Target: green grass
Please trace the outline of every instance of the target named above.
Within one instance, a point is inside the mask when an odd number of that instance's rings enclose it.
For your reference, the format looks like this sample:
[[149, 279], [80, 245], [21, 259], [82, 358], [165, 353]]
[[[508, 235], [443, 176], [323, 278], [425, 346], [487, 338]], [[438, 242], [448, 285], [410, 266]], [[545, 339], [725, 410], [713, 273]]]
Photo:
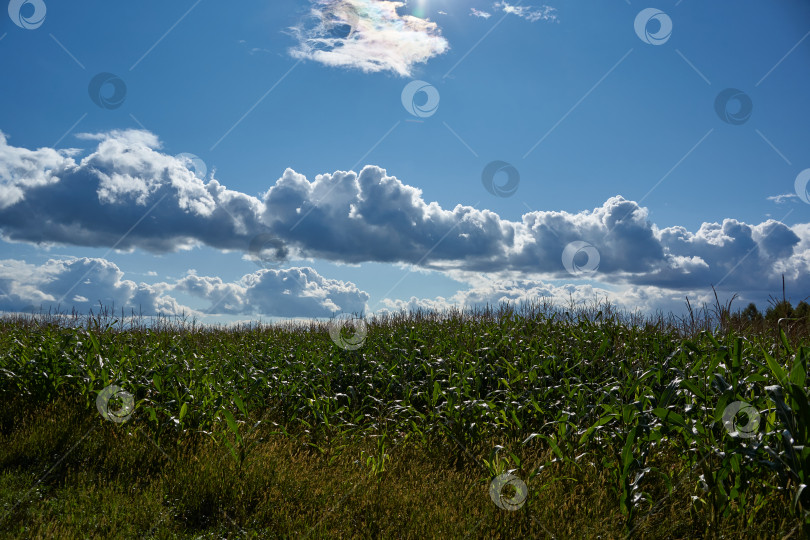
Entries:
[[[783, 322], [757, 330], [730, 327], [727, 312], [716, 321], [647, 321], [604, 311], [566, 311], [537, 307], [439, 315], [419, 313], [369, 321], [367, 339], [356, 351], [337, 347], [323, 324], [215, 328], [184, 324], [133, 325], [99, 317], [75, 328], [57, 318], [0, 320], [0, 534], [5, 537], [151, 537], [155, 538], [284, 537], [624, 537], [801, 537], [809, 532], [810, 491], [803, 490], [810, 470], [810, 409], [807, 396], [807, 332], [783, 331]], [[124, 422], [106, 421], [95, 405], [101, 390], [113, 384], [134, 396], [134, 409]], [[490, 482], [503, 473], [513, 474], [528, 487], [525, 499], [512, 511], [499, 508], [490, 497]], [[724, 426], [723, 413], [738, 400], [759, 412], [758, 425], [739, 412], [736, 433]], [[111, 414], [122, 405], [116, 398], [109, 403]], [[509, 486], [501, 493], [507, 500], [516, 493]]]

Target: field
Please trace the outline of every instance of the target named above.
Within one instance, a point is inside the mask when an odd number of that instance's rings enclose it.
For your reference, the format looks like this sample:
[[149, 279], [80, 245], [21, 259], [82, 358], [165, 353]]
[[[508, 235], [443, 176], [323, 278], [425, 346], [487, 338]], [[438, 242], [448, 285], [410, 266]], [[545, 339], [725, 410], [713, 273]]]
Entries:
[[810, 532], [810, 492], [804, 488], [810, 471], [810, 406], [807, 395], [808, 332], [788, 319], [756, 329], [733, 324], [724, 310], [688, 321], [642, 320], [601, 308], [560, 310], [547, 305], [447, 314], [417, 313], [367, 321], [366, 336], [359, 322], [341, 329], [318, 323], [210, 328], [182, 321], [141, 323], [104, 316], [77, 322], [57, 317], [3, 319], [0, 328], [0, 535], [11, 538], [76, 537], [210, 538], [347, 537], [572, 538], [754, 537], [799, 538]]

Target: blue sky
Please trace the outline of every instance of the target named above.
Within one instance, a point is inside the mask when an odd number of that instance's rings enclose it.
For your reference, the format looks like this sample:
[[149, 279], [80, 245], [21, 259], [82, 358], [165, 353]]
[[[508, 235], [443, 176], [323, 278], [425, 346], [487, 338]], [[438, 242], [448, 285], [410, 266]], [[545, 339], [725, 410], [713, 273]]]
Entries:
[[[14, 311], [53, 306], [86, 310], [100, 301], [149, 313], [186, 311], [210, 322], [298, 317], [536, 299], [608, 299], [627, 309], [681, 311], [685, 298], [708, 302], [712, 285], [766, 308], [768, 295], [780, 293], [782, 272], [794, 301], [810, 295], [810, 209], [803, 172], [810, 167], [810, 100], [810, 5], [799, 0], [728, 2], [665, 1], [652, 5], [631, 1], [498, 2], [337, 0], [241, 2], [237, 8], [210, 1], [63, 4], [44, 0], [12, 0], [0, 23], [2, 69], [0, 121], [0, 309]], [[248, 248], [256, 237], [289, 249], [283, 262]], [[195, 174], [192, 161], [174, 156], [193, 153], [204, 166]], [[489, 192], [481, 176], [497, 169]]]

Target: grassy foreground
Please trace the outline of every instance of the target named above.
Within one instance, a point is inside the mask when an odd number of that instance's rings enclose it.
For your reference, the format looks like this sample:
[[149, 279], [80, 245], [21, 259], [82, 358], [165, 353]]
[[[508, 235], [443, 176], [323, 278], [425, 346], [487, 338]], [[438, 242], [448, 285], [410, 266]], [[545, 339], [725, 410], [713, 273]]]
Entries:
[[538, 307], [440, 315], [420, 313], [369, 321], [366, 339], [353, 339], [348, 327], [334, 339], [323, 325], [202, 328], [181, 324], [125, 327], [122, 322], [97, 318], [76, 329], [48, 320], [0, 320], [0, 536], [14, 538], [62, 538], [489, 537], [752, 537], [801, 538], [809, 532], [810, 410], [807, 394], [808, 334], [785, 332], [782, 324], [756, 332], [729, 328], [723, 316], [716, 330], [626, 320], [608, 310], [565, 312]]

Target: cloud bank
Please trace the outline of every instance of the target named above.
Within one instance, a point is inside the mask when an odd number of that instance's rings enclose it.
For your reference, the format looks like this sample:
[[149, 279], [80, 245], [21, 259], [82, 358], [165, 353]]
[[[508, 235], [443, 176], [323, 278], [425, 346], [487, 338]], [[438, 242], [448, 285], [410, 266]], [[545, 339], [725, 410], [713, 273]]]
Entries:
[[154, 286], [123, 279], [123, 272], [114, 264], [103, 259], [76, 258], [60, 260], [52, 259], [39, 266], [16, 260], [0, 260], [0, 310], [28, 312], [35, 310], [53, 308], [75, 308], [82, 313], [100, 305], [123, 307], [128, 313], [132, 310], [149, 315], [158, 313], [177, 314], [184, 310], [173, 298], [164, 295], [165, 286]]
[[[621, 291], [613, 291], [589, 284], [571, 284], [557, 285], [532, 280], [504, 278], [500, 279], [473, 279], [474, 285], [468, 289], [460, 290], [448, 298], [440, 296], [435, 298], [419, 298], [414, 296], [407, 300], [397, 299], [384, 299], [381, 303], [384, 307], [378, 310], [380, 313], [418, 310], [443, 311], [453, 308], [479, 308], [487, 306], [496, 306], [507, 303], [513, 306], [543, 302], [549, 302], [552, 306], [568, 308], [572, 303], [576, 306], [603, 306], [608, 301], [614, 309], [645, 313], [678, 313], [683, 311], [686, 295], [681, 291], [673, 291], [652, 287], [629, 287]], [[693, 306], [713, 305], [714, 299], [710, 291], [689, 291], [688, 295]]]
[[[0, 310], [16, 312], [34, 312], [50, 310], [88, 312], [101, 306], [123, 310], [127, 316], [133, 313], [146, 315], [204, 315], [209, 314], [284, 317], [327, 317], [342, 312], [365, 312], [369, 296], [351, 283], [325, 278], [311, 268], [263, 269], [245, 275], [236, 282], [225, 282], [219, 277], [198, 276], [194, 271], [171, 283], [146, 284], [124, 279], [124, 273], [112, 262], [99, 258], [72, 258], [68, 259], [52, 259], [39, 266], [16, 260], [0, 260]], [[183, 305], [171, 294], [184, 293], [200, 301], [203, 307], [195, 308]]]
[[291, 29], [298, 43], [289, 51], [294, 58], [313, 60], [329, 66], [359, 69], [365, 72], [391, 71], [402, 76], [410, 76], [414, 65], [426, 62], [430, 59], [447, 51], [450, 47], [436, 23], [410, 15], [397, 13], [405, 6], [405, 2], [378, 0], [314, 0], [309, 21]]
[[[282, 240], [294, 258], [310, 257], [343, 263], [381, 262], [402, 263], [444, 272], [505, 273], [516, 279], [572, 279], [562, 258], [566, 246], [575, 241], [591, 246], [599, 255], [597, 271], [578, 278], [622, 287], [657, 288], [668, 291], [708, 290], [714, 284], [722, 289], [764, 297], [780, 288], [783, 273], [790, 291], [810, 291], [810, 224], [789, 225], [773, 220], [754, 225], [728, 218], [719, 223], [705, 223], [695, 232], [679, 226], [661, 228], [650, 222], [646, 208], [616, 195], [596, 208], [579, 212], [535, 211], [524, 214], [519, 221], [510, 221], [489, 210], [460, 205], [447, 209], [423, 199], [422, 192], [373, 165], [357, 173], [340, 171], [316, 176], [312, 181], [288, 168], [260, 198], [228, 189], [211, 175], [201, 180], [188, 167], [190, 163], [161, 152], [159, 139], [149, 132], [130, 130], [83, 136], [97, 146], [81, 159], [78, 151], [32, 150], [11, 146], [0, 133], [0, 233], [7, 241], [99, 247], [167, 253], [205, 245], [216, 249], [247, 252], [253, 237], [266, 234]], [[211, 301], [219, 292], [236, 291], [226, 305], [237, 311], [262, 307], [240, 296], [242, 290], [295, 290], [325, 309], [344, 307], [339, 299], [340, 286], [325, 282], [309, 270], [300, 270], [288, 283], [319, 283], [315, 290], [283, 286], [276, 274], [262, 274], [236, 286], [190, 277], [184, 286]], [[134, 295], [135, 285], [108, 279], [124, 300]], [[39, 281], [41, 294], [53, 294]], [[328, 296], [316, 291], [318, 287], [330, 290]]]

